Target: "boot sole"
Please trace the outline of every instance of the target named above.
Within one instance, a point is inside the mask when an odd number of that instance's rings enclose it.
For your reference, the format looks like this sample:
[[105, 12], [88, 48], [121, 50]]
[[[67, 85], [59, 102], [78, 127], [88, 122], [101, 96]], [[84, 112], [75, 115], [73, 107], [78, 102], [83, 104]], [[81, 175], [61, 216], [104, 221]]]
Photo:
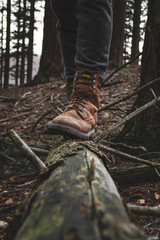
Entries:
[[58, 134], [66, 135], [68, 136], [75, 137], [87, 140], [91, 139], [93, 135], [96, 131], [97, 127], [97, 125], [91, 130], [87, 133], [85, 133], [74, 128], [70, 126], [62, 124], [58, 124], [54, 123], [55, 124], [50, 124], [50, 125], [45, 127], [44, 133], [47, 134], [57, 135]]

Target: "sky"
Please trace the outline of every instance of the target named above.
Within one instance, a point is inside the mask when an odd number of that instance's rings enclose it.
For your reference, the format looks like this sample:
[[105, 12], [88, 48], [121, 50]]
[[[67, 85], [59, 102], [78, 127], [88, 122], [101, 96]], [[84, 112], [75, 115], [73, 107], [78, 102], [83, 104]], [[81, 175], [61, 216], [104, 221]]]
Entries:
[[42, 46], [43, 34], [43, 26], [44, 12], [44, 8], [42, 8], [44, 5], [45, 4], [43, 0], [41, 3], [37, 3], [36, 8], [37, 9], [41, 10], [37, 12], [36, 11], [35, 16], [37, 21], [36, 24], [37, 30], [34, 31], [34, 42], [35, 44], [34, 49], [34, 53], [38, 55], [41, 55]]

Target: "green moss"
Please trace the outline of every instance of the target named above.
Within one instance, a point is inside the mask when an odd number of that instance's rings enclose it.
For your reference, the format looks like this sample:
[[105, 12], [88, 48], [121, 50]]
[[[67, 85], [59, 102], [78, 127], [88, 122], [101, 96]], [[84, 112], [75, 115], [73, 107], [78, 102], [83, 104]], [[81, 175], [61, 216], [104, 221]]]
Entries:
[[[63, 143], [63, 139], [63, 138], [58, 142], [57, 140], [56, 145], [54, 144], [46, 160], [45, 161], [46, 165], [49, 167], [56, 163], [60, 162], [65, 160], [65, 157], [73, 155], [77, 152], [77, 150], [84, 148], [76, 142], [74, 141], [70, 141]], [[57, 145], [60, 145], [58, 148]], [[60, 142], [61, 140], [62, 142]]]

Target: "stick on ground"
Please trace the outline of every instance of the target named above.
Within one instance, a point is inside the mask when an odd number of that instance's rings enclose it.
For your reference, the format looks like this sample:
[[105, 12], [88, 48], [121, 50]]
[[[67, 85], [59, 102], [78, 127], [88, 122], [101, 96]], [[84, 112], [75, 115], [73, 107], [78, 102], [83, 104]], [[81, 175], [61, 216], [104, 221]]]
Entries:
[[156, 167], [160, 167], [160, 163], [151, 162], [151, 161], [136, 157], [120, 151], [116, 149], [99, 144], [100, 145], [98, 145], [100, 149], [107, 151], [114, 154], [119, 155], [128, 159], [129, 160], [131, 160], [133, 162], [138, 162], [143, 164], [148, 165], [155, 168]]
[[107, 138], [108, 136], [109, 135], [116, 130], [121, 126], [127, 122], [129, 120], [133, 118], [145, 110], [156, 104], [159, 100], [160, 102], [160, 97], [156, 98], [155, 98], [151, 101], [141, 107], [137, 109], [133, 112], [124, 117], [121, 121], [111, 127], [108, 131], [103, 133], [99, 136], [98, 137], [99, 141], [98, 139], [98, 143]]
[[9, 131], [9, 136], [11, 139], [15, 144], [20, 151], [22, 151], [25, 156], [32, 162], [39, 171], [46, 171], [49, 169], [46, 166], [40, 159], [30, 148], [20, 137], [13, 129]]
[[155, 79], [152, 81], [146, 84], [140, 88], [139, 88], [133, 92], [124, 97], [121, 98], [114, 102], [110, 103], [103, 107], [99, 109], [99, 112], [109, 109], [109, 108], [122, 102], [125, 101], [130, 98], [136, 95], [142, 91], [148, 88], [154, 84], [160, 81], [160, 78], [156, 78], [158, 79]]
[[150, 216], [160, 217], [160, 207], [158, 206], [153, 207], [139, 206], [135, 205], [127, 204], [127, 206], [131, 212], [137, 215], [143, 216], [141, 215]]

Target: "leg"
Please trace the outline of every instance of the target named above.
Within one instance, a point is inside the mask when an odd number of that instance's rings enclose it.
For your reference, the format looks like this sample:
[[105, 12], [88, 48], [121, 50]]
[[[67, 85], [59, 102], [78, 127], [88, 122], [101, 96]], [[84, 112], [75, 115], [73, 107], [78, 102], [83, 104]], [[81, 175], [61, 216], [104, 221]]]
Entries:
[[77, 38], [76, 59], [76, 65], [79, 67], [91, 69], [98, 71], [103, 75], [106, 69], [108, 63], [110, 42], [112, 29], [112, 4], [111, 0], [78, 0], [78, 14], [79, 22]]
[[[101, 81], [101, 77], [105, 71], [108, 63], [109, 49], [112, 25], [112, 11], [111, 0], [77, 0], [78, 27], [76, 45], [76, 51], [75, 65], [77, 69], [74, 79], [73, 91], [71, 97], [71, 103], [63, 113], [48, 123], [45, 130], [46, 133], [55, 134], [60, 133], [74, 136], [86, 139], [90, 139], [95, 131], [98, 118], [97, 119], [97, 114], [100, 102], [99, 91]], [[67, 56], [69, 57], [69, 52], [66, 48]], [[67, 12], [66, 8], [64, 12]], [[56, 0], [61, 1], [63, 0]]]
[[66, 80], [73, 80], [75, 73], [76, 68], [75, 64], [76, 46], [77, 33], [78, 21], [76, 14], [76, 0], [51, 0], [51, 4], [54, 11], [59, 20], [58, 25], [58, 27], [60, 31], [60, 38], [64, 63]]

